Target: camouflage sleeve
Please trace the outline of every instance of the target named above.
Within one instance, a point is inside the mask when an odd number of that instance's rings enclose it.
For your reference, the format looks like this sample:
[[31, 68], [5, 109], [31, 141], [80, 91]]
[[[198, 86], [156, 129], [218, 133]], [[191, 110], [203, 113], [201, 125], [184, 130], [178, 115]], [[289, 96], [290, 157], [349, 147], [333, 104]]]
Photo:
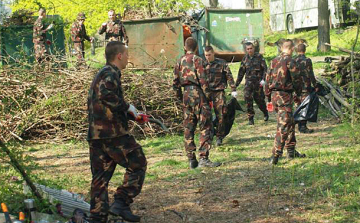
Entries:
[[308, 72], [309, 76], [310, 79], [313, 86], [314, 88], [317, 84], [317, 82], [313, 71], [313, 67], [312, 62], [310, 58], [308, 58], [307, 61], [307, 66], [306, 68]]
[[236, 87], [231, 71], [228, 65], [228, 64], [225, 63], [224, 66], [224, 70], [226, 77], [227, 80], [232, 90], [232, 91], [236, 91]]
[[271, 76], [272, 72], [273, 72], [271, 68], [272, 68], [272, 62], [271, 62], [266, 73], [265, 81], [264, 92], [265, 90], [265, 94], [269, 99], [271, 96], [271, 92], [269, 88], [269, 85], [271, 81]]
[[236, 86], [239, 86], [240, 84], [241, 83], [246, 71], [245, 63], [244, 62], [244, 58], [242, 61], [239, 69], [237, 78], [236, 82]]
[[302, 79], [299, 68], [298, 67], [295, 61], [295, 60], [292, 59], [289, 64], [288, 66], [290, 73], [294, 90], [295, 90], [296, 95], [300, 97], [302, 90], [303, 82], [302, 84]]
[[182, 100], [182, 92], [181, 88], [179, 72], [180, 66], [180, 62], [178, 62], [175, 66], [174, 70], [174, 74], [173, 87], [174, 90], [178, 99], [181, 100]]
[[102, 24], [98, 31], [99, 36], [100, 35], [104, 33], [106, 31], [107, 27], [108, 26], [104, 26]]
[[121, 24], [121, 31], [125, 42], [127, 46], [129, 42], [129, 39], [126, 32], [125, 28], [123, 24]]
[[210, 101], [210, 90], [207, 76], [205, 71], [204, 62], [200, 57], [193, 57], [196, 58], [194, 62], [195, 67], [198, 77], [200, 83], [199, 83], [208, 101]]
[[119, 96], [117, 93], [120, 87], [115, 79], [114, 74], [110, 73], [104, 75], [104, 77], [100, 81], [98, 87], [99, 85], [99, 98], [104, 105], [110, 108], [110, 110], [115, 111], [127, 111], [129, 107], [129, 105], [125, 100], [122, 94], [122, 90], [120, 90], [121, 94]]
[[72, 41], [76, 41], [76, 39], [79, 33], [76, 28], [76, 26], [74, 23], [71, 28], [70, 33]]
[[267, 65], [265, 60], [263, 56], [261, 56], [262, 60], [261, 58], [261, 68], [263, 73], [262, 78], [262, 80], [265, 80], [267, 71]]

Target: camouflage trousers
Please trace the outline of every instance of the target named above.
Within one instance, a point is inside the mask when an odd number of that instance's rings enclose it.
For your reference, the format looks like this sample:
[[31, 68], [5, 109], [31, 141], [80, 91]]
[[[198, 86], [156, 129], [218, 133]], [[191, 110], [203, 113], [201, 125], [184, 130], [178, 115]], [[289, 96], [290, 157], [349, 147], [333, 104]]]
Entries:
[[292, 94], [282, 91], [273, 91], [271, 95], [271, 99], [274, 109], [277, 114], [277, 130], [274, 142], [274, 146], [272, 151], [273, 155], [278, 156], [282, 156], [284, 147], [289, 152], [294, 152], [296, 145], [295, 130], [295, 125], [292, 110], [293, 103], [293, 99]]
[[47, 58], [48, 53], [47, 52], [45, 45], [43, 42], [38, 42], [40, 43], [34, 43], [34, 48], [36, 61], [39, 63], [40, 63], [44, 62]]
[[221, 139], [224, 138], [225, 133], [224, 118], [224, 114], [226, 111], [225, 102], [226, 104], [226, 98], [224, 90], [220, 90], [222, 91], [212, 91], [211, 95], [211, 99], [213, 103], [215, 114], [218, 121], [218, 124], [216, 130], [216, 135], [218, 139], [221, 138]]
[[129, 204], [133, 202], [133, 198], [137, 196], [140, 192], [145, 178], [145, 174], [147, 167], [147, 162], [141, 146], [136, 142], [133, 136], [126, 135], [120, 137], [108, 139], [93, 140], [89, 140], [91, 169], [92, 173], [90, 209], [91, 217], [95, 219], [106, 219], [109, 207], [108, 194], [108, 185], [117, 165], [123, 166], [126, 170], [123, 181], [121, 186], [118, 187], [114, 196], [115, 200], [120, 199], [125, 201]]
[[84, 42], [74, 42], [75, 56], [76, 54], [77, 62], [77, 66], [85, 65], [85, 59]]
[[203, 158], [207, 158], [209, 154], [209, 150], [211, 149], [212, 134], [212, 130], [211, 111], [207, 101], [199, 86], [185, 86], [183, 97], [183, 103], [184, 123], [183, 121], [184, 128], [185, 148], [188, 158], [191, 159], [195, 157], [196, 146], [194, 140], [194, 136], [197, 124], [199, 123], [200, 135], [199, 157]]
[[244, 92], [244, 99], [246, 103], [247, 107], [248, 118], [254, 117], [255, 113], [253, 106], [254, 99], [256, 103], [261, 111], [265, 114], [267, 114], [267, 110], [265, 101], [265, 97], [263, 89], [257, 81], [251, 82], [253, 81], [247, 81], [245, 85]]

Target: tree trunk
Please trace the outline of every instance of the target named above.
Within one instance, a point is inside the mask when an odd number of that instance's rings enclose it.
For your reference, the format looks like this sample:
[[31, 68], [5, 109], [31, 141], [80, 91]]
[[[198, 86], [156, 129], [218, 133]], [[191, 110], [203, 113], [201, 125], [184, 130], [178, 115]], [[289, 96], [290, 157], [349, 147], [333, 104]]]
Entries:
[[209, 3], [210, 3], [210, 7], [215, 8], [218, 6], [218, 0], [210, 0]]
[[318, 0], [318, 50], [322, 52], [326, 52], [331, 50], [330, 46], [325, 45], [325, 43], [330, 43], [330, 28], [329, 17], [330, 15], [328, 7], [328, 0]]
[[255, 8], [254, 7], [254, 0], [246, 0], [246, 8], [251, 9]]

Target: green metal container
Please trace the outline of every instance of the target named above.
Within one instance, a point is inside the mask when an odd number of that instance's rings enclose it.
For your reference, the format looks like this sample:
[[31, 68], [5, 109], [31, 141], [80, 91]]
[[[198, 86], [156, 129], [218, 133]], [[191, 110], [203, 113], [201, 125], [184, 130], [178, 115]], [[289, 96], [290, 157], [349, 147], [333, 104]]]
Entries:
[[193, 35], [197, 40], [199, 44], [199, 53], [202, 57], [204, 53], [204, 47], [207, 45], [211, 45], [214, 49], [218, 57], [223, 58], [229, 61], [240, 61], [245, 54], [242, 42], [245, 38], [252, 39], [257, 39], [260, 43], [260, 53], [264, 53], [264, 39], [263, 18], [262, 9], [205, 9], [205, 13], [199, 18], [199, 24], [209, 30], [209, 32], [199, 31]]
[[[22, 60], [26, 60], [32, 63], [35, 59], [34, 55], [33, 32], [33, 25], [27, 25], [25, 26], [9, 26], [0, 28], [1, 48], [1, 60], [3, 64], [10, 63], [15, 63]], [[54, 28], [47, 32], [47, 40], [50, 40], [51, 44], [45, 44], [47, 49], [49, 53], [57, 56], [58, 57], [65, 55], [65, 44], [64, 25], [61, 23], [55, 23]]]
[[183, 29], [179, 19], [179, 17], [171, 17], [167, 18], [162, 18], [124, 21], [124, 25], [129, 39], [129, 63], [138, 68], [153, 67], [173, 67], [175, 64], [177, 59], [181, 57], [184, 53]]

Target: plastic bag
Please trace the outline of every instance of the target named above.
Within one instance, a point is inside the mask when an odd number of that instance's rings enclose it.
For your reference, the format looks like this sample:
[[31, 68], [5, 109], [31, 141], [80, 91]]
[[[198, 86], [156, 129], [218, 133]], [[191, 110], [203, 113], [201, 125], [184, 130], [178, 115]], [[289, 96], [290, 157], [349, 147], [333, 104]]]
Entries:
[[296, 110], [293, 115], [295, 122], [303, 121], [316, 122], [317, 122], [317, 118], [319, 105], [319, 98], [316, 92], [313, 91], [308, 95], [296, 109]]

